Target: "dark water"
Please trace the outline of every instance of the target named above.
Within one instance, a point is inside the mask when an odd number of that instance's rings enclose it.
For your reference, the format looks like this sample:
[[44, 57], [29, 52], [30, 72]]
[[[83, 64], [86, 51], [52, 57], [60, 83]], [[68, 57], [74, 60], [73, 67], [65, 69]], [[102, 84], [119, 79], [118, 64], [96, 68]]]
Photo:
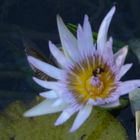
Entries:
[[[56, 15], [60, 14], [66, 23], [70, 22], [75, 24], [82, 23], [84, 14], [89, 14], [91, 24], [94, 31], [97, 32], [102, 19], [114, 3], [117, 7], [116, 13], [112, 21], [110, 28], [109, 34], [116, 40], [120, 40], [125, 44], [129, 44], [130, 40], [136, 39], [140, 39], [140, 1], [138, 0], [133, 1], [133, 0], [112, 1], [112, 0], [72, 0], [68, 1], [64, 0], [7, 0], [1, 0], [0, 3], [0, 109], [4, 108], [10, 103], [15, 100], [19, 100], [27, 102], [34, 98], [41, 89], [33, 82], [31, 78], [32, 74], [31, 70], [27, 62], [24, 50], [23, 42], [23, 38], [31, 41], [35, 43], [37, 48], [39, 48], [45, 55], [49, 57], [48, 40], [51, 40], [55, 43], [59, 43], [59, 39], [58, 34], [56, 23]], [[118, 117], [127, 129], [130, 140], [135, 140], [135, 132], [134, 119], [132, 115], [129, 107], [122, 111], [121, 111]], [[139, 67], [139, 63], [137, 58], [134, 54], [127, 58], [127, 62], [134, 62], [134, 67], [130, 71], [123, 79], [136, 79], [140, 78]]]

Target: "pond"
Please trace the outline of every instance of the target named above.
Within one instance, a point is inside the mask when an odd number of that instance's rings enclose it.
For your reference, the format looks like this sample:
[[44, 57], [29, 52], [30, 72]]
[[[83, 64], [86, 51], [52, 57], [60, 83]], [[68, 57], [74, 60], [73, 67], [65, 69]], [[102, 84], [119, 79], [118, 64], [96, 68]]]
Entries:
[[[130, 0], [121, 2], [119, 1], [114, 3], [110, 0], [103, 1], [79, 0], [64, 1], [64, 0], [59, 1], [41, 0], [43, 1], [33, 0], [28, 1], [20, 0], [2, 0], [0, 3], [0, 49], [1, 47], [0, 56], [0, 139], [5, 140], [19, 140], [26, 139], [49, 140], [53, 139], [59, 140], [63, 139], [68, 140], [72, 139], [75, 140], [118, 140], [136, 140], [135, 118], [132, 112], [128, 95], [120, 96], [122, 106], [107, 109], [96, 106], [92, 111], [90, 116], [80, 128], [75, 133], [69, 133], [69, 130], [73, 123], [76, 113], [65, 124], [58, 126], [53, 126], [60, 113], [51, 114], [38, 117], [27, 118], [23, 116], [23, 113], [44, 99], [38, 95], [46, 90], [35, 83], [32, 78], [34, 75], [48, 80], [48, 76], [42, 73], [27, 61], [27, 55], [31, 55], [56, 66], [54, 59], [50, 53], [48, 42], [50, 40], [60, 48], [61, 44], [57, 27], [56, 16], [59, 14], [63, 19], [65, 23], [74, 36], [76, 36], [76, 30], [78, 23], [83, 24], [84, 15], [87, 14], [94, 34], [93, 37], [95, 42], [97, 41], [98, 31], [102, 20], [110, 9], [116, 4], [116, 10], [111, 22], [109, 29], [108, 36], [113, 38], [113, 52], [115, 53], [124, 46], [128, 44], [128, 54], [124, 63], [133, 63], [132, 68], [122, 77], [121, 81], [136, 79], [140, 78], [140, 26], [140, 10], [140, 4], [139, 0], [134, 1]], [[101, 67], [98, 73], [102, 72]], [[94, 70], [94, 76], [96, 76], [95, 72]], [[83, 78], [80, 79], [82, 82]], [[77, 85], [81, 88], [81, 86]]]

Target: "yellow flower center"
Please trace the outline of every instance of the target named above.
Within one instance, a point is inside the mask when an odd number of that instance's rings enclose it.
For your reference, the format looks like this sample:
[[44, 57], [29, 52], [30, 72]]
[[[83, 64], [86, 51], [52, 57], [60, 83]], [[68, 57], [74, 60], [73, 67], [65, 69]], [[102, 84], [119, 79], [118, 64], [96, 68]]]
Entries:
[[79, 63], [75, 64], [74, 66], [68, 74], [68, 88], [71, 93], [72, 93], [79, 103], [86, 103], [86, 101], [90, 98], [95, 100], [99, 98], [103, 99], [108, 98], [111, 94], [116, 88], [115, 77], [115, 75], [108, 64], [104, 62], [102, 58], [97, 56], [92, 56], [84, 60], [83, 60]]

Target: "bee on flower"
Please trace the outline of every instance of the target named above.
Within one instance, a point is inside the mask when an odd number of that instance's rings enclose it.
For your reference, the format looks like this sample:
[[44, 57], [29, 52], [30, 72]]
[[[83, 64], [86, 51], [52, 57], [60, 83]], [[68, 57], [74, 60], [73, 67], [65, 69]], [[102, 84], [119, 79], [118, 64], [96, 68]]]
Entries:
[[84, 20], [83, 27], [80, 25], [78, 25], [77, 34], [77, 38], [69, 31], [63, 22], [60, 16], [57, 16], [57, 22], [61, 43], [63, 52], [58, 48], [49, 40], [49, 48], [51, 53], [56, 60], [58, 65], [58, 68], [34, 57], [28, 55], [27, 58], [30, 64], [40, 71], [44, 73], [48, 76], [54, 78], [51, 81], [39, 79], [37, 77], [33, 77], [33, 80], [42, 87], [48, 90], [40, 94], [43, 98], [44, 96], [45, 100], [31, 109], [24, 113], [24, 116], [29, 117], [37, 116], [42, 115], [59, 112], [62, 112], [56, 121], [54, 125], [60, 125], [67, 121], [73, 114], [78, 113], [71, 128], [70, 132], [76, 131], [86, 120], [89, 116], [94, 106], [107, 107], [114, 107], [120, 104], [119, 100], [120, 96], [124, 95], [128, 93], [136, 88], [140, 86], [140, 80], [131, 80], [123, 82], [120, 80], [125, 73], [132, 67], [132, 64], [124, 64], [125, 59], [128, 51], [128, 47], [126, 46], [119, 50], [117, 53], [113, 54], [112, 45], [113, 47], [113, 40], [111, 37], [107, 40], [107, 34], [111, 20], [114, 14], [115, 10], [115, 5], [108, 13], [103, 20], [99, 29], [96, 43], [93, 39], [92, 32], [88, 17], [89, 16], [85, 15]]

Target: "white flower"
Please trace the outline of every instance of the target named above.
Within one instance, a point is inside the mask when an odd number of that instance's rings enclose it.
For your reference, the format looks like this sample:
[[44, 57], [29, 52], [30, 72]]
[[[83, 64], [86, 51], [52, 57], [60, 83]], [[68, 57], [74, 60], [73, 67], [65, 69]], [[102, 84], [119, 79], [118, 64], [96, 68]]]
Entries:
[[119, 106], [119, 97], [126, 94], [131, 91], [140, 86], [140, 80], [132, 80], [124, 82], [120, 81], [121, 77], [131, 68], [132, 64], [124, 64], [125, 59], [128, 49], [127, 45], [113, 55], [112, 46], [113, 41], [111, 37], [107, 42], [107, 34], [110, 23], [113, 15], [115, 11], [115, 5], [105, 17], [100, 27], [98, 34], [97, 43], [94, 42], [90, 25], [87, 14], [86, 16], [85, 14], [83, 26], [78, 25], [77, 34], [77, 40], [73, 35], [67, 28], [64, 24], [61, 18], [57, 15], [57, 21], [63, 52], [58, 49], [55, 45], [49, 42], [49, 47], [52, 54], [56, 60], [59, 65], [59, 68], [46, 63], [31, 56], [28, 56], [29, 63], [47, 75], [57, 80], [49, 81], [43, 80], [33, 77], [33, 80], [41, 86], [50, 90], [39, 94], [46, 99], [42, 102], [25, 113], [24, 116], [30, 117], [35, 116], [58, 112], [62, 111], [60, 117], [56, 120], [55, 125], [60, 125], [67, 121], [74, 113], [78, 112], [70, 131], [73, 132], [78, 129], [89, 116], [94, 106], [109, 107]]

